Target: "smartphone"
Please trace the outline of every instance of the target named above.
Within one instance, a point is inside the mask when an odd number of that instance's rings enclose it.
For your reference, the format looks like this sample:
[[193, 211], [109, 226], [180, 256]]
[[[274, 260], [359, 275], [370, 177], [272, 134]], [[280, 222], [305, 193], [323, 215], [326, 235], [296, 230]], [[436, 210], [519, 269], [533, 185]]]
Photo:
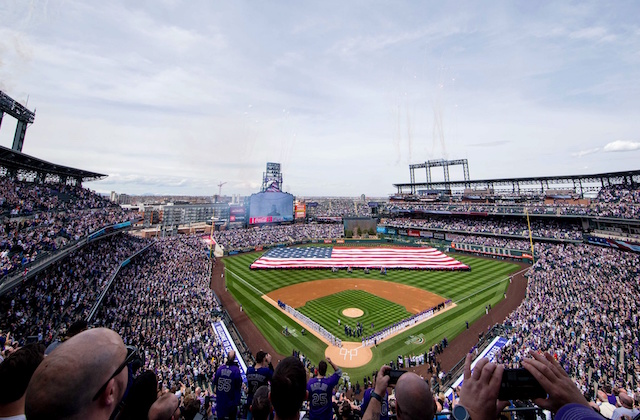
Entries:
[[390, 378], [389, 380], [389, 384], [391, 385], [396, 384], [400, 376], [407, 372], [404, 370], [394, 370], [392, 369], [388, 374]]
[[538, 398], [545, 398], [547, 394], [546, 392], [532, 374], [524, 368], [518, 369], [504, 369], [498, 397], [499, 400], [526, 400]]

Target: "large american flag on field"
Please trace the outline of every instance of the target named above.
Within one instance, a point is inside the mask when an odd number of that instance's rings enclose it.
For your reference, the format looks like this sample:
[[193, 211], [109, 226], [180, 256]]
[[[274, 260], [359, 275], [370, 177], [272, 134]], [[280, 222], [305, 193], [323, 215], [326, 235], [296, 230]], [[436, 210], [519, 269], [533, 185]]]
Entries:
[[433, 248], [390, 247], [376, 248], [326, 247], [296, 247], [288, 248], [282, 247], [269, 250], [251, 264], [251, 269], [332, 268], [394, 268], [436, 270], [468, 270], [469, 267]]

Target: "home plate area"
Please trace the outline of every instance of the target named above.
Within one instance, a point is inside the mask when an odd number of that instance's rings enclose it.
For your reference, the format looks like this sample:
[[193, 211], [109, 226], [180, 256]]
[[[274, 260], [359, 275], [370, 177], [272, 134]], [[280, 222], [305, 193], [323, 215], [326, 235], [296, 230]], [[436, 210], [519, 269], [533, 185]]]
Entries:
[[362, 343], [358, 342], [343, 342], [342, 347], [332, 346], [328, 346], [325, 352], [325, 356], [331, 358], [334, 363], [339, 366], [345, 368], [352, 368], [362, 366], [368, 363], [372, 358], [371, 347], [363, 347]]

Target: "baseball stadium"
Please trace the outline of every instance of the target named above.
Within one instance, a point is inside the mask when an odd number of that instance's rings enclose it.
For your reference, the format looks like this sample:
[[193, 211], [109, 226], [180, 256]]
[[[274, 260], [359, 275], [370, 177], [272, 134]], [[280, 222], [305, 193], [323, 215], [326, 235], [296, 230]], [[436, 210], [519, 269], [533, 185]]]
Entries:
[[[147, 372], [166, 390], [193, 390], [215, 398], [215, 375], [230, 354], [236, 354], [242, 376], [267, 355], [273, 365], [293, 354], [313, 376], [326, 359], [343, 372], [337, 387], [342, 397], [358, 403], [382, 365], [413, 372], [426, 380], [442, 407], [456, 400], [467, 353], [513, 367], [526, 349], [552, 351], [578, 389], [587, 395], [612, 392], [611, 384], [632, 389], [638, 385], [637, 328], [637, 281], [640, 264], [639, 171], [553, 177], [470, 180], [467, 160], [436, 160], [410, 166], [411, 183], [394, 184], [397, 191], [387, 199], [339, 198], [299, 199], [282, 191], [281, 164], [268, 162], [261, 188], [241, 205], [226, 203], [173, 205], [158, 209], [122, 207], [81, 186], [84, 181], [103, 179], [106, 175], [54, 164], [20, 152], [25, 130], [18, 131], [15, 147], [1, 149], [4, 226], [3, 278], [0, 287], [1, 331], [5, 358], [27, 345], [62, 346], [88, 326], [115, 331], [138, 354], [132, 374]], [[577, 346], [608, 355], [613, 366], [605, 368], [574, 357]], [[433, 182], [429, 171], [463, 164], [465, 179]], [[605, 309], [596, 296], [603, 287], [630, 305]], [[595, 341], [578, 320], [586, 318], [596, 326], [616, 325]], [[418, 167], [427, 171], [427, 182], [416, 182], [414, 172]], [[17, 118], [34, 118], [25, 110]], [[187, 206], [195, 211], [175, 214]]]
[[303, 420], [640, 419], [640, 176], [637, 134], [637, 5], [561, 5], [546, 3], [518, 7], [488, 4], [442, 15], [413, 2], [368, 8], [319, 5], [234, 2], [193, 6], [171, 1], [147, 6], [115, 2], [104, 8], [85, 2], [11, 2], [0, 10], [5, 26], [0, 31], [0, 142], [12, 137], [11, 147], [0, 146], [0, 419]]

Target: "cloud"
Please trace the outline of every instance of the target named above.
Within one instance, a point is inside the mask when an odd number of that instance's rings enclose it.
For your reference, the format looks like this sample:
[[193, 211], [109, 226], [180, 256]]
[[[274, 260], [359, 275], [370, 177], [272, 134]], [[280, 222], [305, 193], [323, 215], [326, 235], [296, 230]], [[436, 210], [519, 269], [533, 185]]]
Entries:
[[569, 37], [573, 39], [585, 40], [594, 41], [614, 41], [617, 37], [614, 35], [609, 33], [606, 28], [600, 27], [587, 27], [570, 33]]
[[581, 157], [592, 154], [596, 153], [601, 150], [600, 149], [599, 147], [595, 147], [595, 148], [588, 149], [579, 151], [571, 154], [571, 156], [580, 158]]
[[631, 151], [640, 150], [640, 142], [628, 141], [622, 140], [618, 140], [609, 143], [604, 146], [603, 151], [608, 152], [618, 152]]

